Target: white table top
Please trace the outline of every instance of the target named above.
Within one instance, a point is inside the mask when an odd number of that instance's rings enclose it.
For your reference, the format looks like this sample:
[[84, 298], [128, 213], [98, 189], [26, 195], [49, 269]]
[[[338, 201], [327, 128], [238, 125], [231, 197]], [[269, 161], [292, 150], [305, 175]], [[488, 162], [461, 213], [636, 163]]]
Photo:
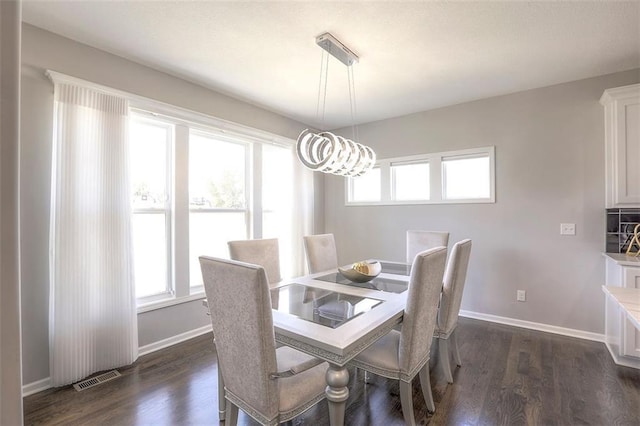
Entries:
[[[380, 305], [353, 318], [336, 328], [327, 327], [275, 310], [273, 312], [273, 320], [277, 341], [296, 348], [317, 357], [341, 366], [345, 364], [356, 355], [389, 331], [402, 320], [406, 299], [406, 291], [399, 294], [345, 285], [314, 279], [335, 271], [325, 271], [319, 273], [297, 278], [289, 279], [278, 283], [277, 287], [295, 283], [355, 296], [365, 297], [384, 301]], [[379, 277], [408, 282], [410, 276], [381, 273]]]
[[625, 266], [640, 267], [640, 256], [629, 256], [624, 253], [603, 253], [604, 256], [612, 260], [621, 266]]
[[634, 288], [602, 286], [604, 292], [611, 298], [618, 303], [627, 316], [635, 326], [636, 328], [640, 330], [640, 289]]

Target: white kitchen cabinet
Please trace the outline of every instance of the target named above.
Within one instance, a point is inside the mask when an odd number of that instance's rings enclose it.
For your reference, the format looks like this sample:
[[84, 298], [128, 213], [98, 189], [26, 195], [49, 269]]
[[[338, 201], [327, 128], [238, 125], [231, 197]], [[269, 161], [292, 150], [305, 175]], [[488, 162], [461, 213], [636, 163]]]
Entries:
[[[617, 304], [609, 298], [605, 298], [605, 342], [615, 362], [620, 365], [640, 368], [640, 332], [626, 316]], [[615, 287], [640, 288], [640, 257], [633, 257], [622, 254], [606, 253], [606, 285]]]
[[628, 86], [614, 88], [605, 90], [600, 100], [605, 109], [605, 148], [606, 208], [621, 207], [640, 207], [640, 83]]

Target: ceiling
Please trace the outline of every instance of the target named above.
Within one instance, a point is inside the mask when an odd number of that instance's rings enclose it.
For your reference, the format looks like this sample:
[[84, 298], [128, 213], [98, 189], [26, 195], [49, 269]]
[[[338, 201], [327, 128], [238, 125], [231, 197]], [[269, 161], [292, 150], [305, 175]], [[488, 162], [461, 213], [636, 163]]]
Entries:
[[387, 2], [267, 1], [45, 1], [23, 0], [23, 20], [33, 25], [190, 81], [316, 127], [332, 129], [352, 124], [349, 101], [346, 66], [330, 57], [325, 118], [320, 120], [316, 111], [322, 50], [315, 43], [315, 37], [329, 31], [361, 58], [354, 70], [357, 123], [369, 122], [464, 102], [640, 67], [640, 2], [587, 2], [488, 2], [391, 1]]

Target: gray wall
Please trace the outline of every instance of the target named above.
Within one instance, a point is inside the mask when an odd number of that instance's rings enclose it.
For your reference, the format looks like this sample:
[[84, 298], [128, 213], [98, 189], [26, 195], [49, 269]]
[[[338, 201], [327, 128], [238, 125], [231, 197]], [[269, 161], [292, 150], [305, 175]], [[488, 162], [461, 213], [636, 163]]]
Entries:
[[[344, 202], [344, 180], [330, 175], [325, 178], [325, 229], [335, 234], [341, 264], [372, 257], [403, 260], [405, 253], [405, 233], [407, 229], [443, 230], [451, 232], [450, 244], [467, 237], [474, 241], [462, 309], [477, 312], [603, 334], [604, 322], [604, 301], [600, 286], [604, 283], [604, 260], [601, 253], [604, 249], [604, 111], [598, 100], [605, 89], [640, 82], [640, 70], [625, 72], [487, 99], [368, 124], [359, 127], [360, 141], [373, 147], [380, 158], [384, 158], [496, 145], [496, 204], [478, 204], [345, 207]], [[577, 236], [559, 236], [560, 222], [576, 223]], [[527, 290], [527, 302], [516, 302], [516, 289]]]
[[[49, 270], [48, 263], [49, 214], [53, 99], [53, 86], [43, 73], [49, 69], [104, 85], [270, 132], [294, 139], [305, 126], [300, 123], [168, 75], [25, 24], [23, 28], [22, 74], [21, 181], [21, 217], [23, 365], [23, 383], [27, 384], [49, 377], [48, 337]], [[142, 346], [207, 325], [209, 320], [198, 300], [184, 304], [139, 314], [139, 344]], [[321, 219], [322, 210], [315, 214]]]
[[0, 197], [2, 201], [0, 205], [0, 425], [20, 425], [23, 421], [21, 390], [21, 342], [20, 317], [19, 230], [19, 157], [20, 123], [20, 74], [21, 32], [21, 3], [17, 1], [0, 1]]

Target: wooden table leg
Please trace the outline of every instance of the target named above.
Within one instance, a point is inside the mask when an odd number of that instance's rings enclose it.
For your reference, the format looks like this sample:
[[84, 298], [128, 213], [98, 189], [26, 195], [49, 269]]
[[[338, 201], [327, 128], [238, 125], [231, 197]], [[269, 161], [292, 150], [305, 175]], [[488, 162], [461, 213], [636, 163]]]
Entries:
[[325, 376], [327, 384], [326, 391], [326, 396], [328, 401], [330, 420], [330, 426], [343, 426], [344, 422], [346, 403], [349, 395], [349, 391], [347, 387], [349, 380], [349, 372], [345, 366], [340, 366], [330, 363]]

